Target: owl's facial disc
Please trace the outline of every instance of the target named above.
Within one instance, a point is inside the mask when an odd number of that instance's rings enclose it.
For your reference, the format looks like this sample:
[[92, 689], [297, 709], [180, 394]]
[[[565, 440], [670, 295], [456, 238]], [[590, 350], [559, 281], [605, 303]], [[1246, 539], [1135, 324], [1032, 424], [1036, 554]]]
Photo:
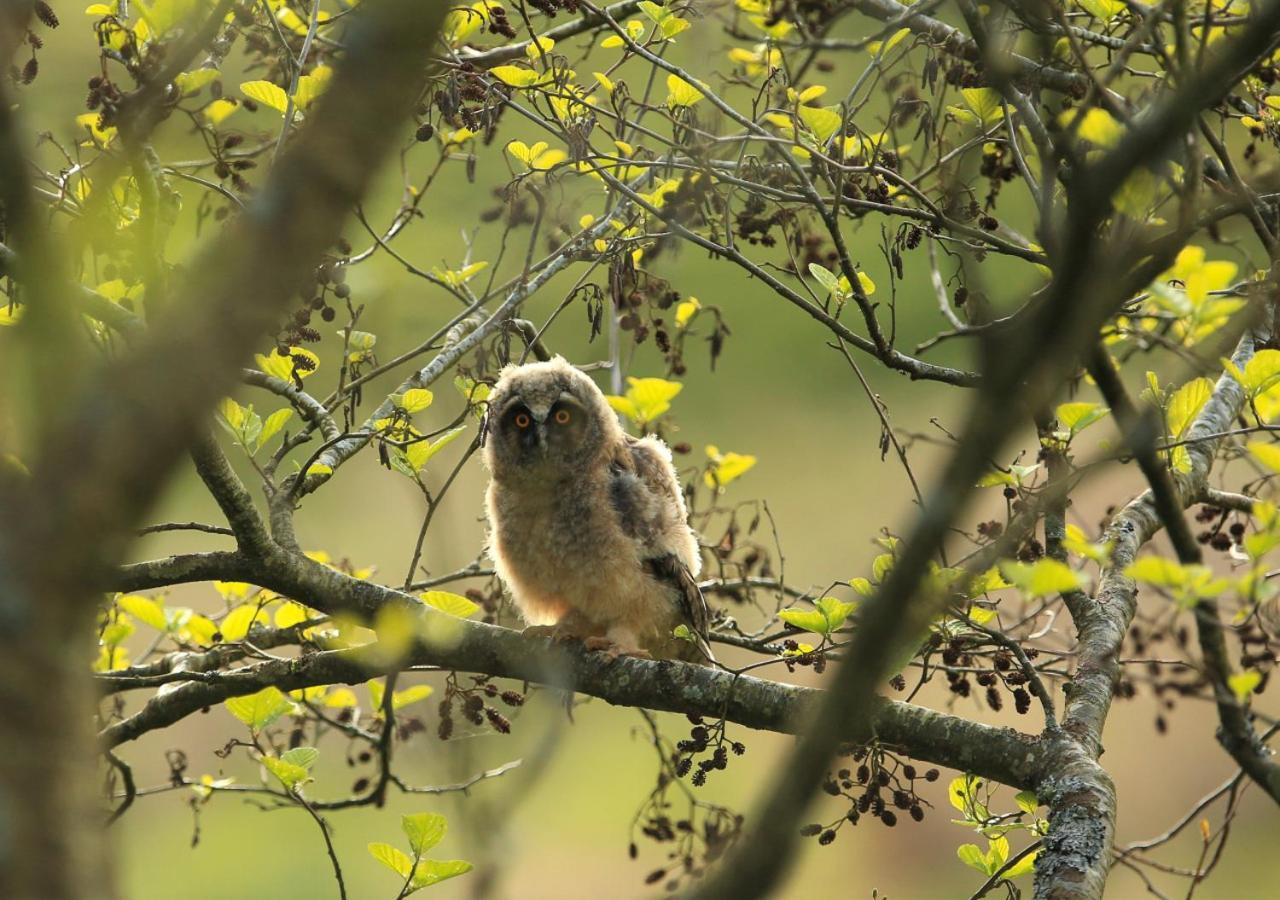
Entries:
[[573, 467], [579, 465], [590, 451], [592, 431], [588, 410], [577, 397], [566, 391], [554, 397], [521, 397], [510, 402], [499, 414], [499, 436], [509, 449], [508, 458], [521, 467]]

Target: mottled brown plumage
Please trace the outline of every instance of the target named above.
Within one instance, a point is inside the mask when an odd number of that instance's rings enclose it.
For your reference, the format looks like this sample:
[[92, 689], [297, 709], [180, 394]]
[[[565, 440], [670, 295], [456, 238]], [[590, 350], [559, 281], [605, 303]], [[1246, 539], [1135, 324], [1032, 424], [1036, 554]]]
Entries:
[[[620, 653], [646, 653], [663, 658], [706, 659], [707, 608], [695, 580], [701, 566], [699, 553], [667, 445], [654, 437], [634, 438], [624, 433], [598, 386], [559, 356], [550, 361], [505, 368], [489, 400], [485, 457], [491, 476], [486, 498], [490, 529], [489, 554], [527, 624], [552, 627], [557, 636], [587, 639], [588, 645]], [[698, 638], [698, 647], [671, 635], [677, 625], [685, 624]]]

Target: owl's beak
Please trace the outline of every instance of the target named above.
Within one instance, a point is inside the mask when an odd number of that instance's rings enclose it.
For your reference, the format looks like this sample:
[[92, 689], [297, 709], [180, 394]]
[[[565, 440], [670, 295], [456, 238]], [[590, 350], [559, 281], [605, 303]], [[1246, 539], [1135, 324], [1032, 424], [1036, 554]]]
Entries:
[[537, 440], [543, 456], [547, 456], [548, 450], [546, 419], [545, 414], [541, 416], [535, 414], [534, 418]]

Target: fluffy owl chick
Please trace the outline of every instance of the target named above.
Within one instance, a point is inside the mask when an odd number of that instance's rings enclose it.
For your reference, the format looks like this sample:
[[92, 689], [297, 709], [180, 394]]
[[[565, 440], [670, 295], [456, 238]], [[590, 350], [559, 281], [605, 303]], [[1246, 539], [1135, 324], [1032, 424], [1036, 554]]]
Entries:
[[[667, 445], [655, 438], [635, 439], [624, 433], [602, 393], [592, 380], [558, 356], [550, 361], [504, 368], [488, 402], [485, 460], [491, 476], [486, 498], [490, 531], [489, 554], [527, 624], [552, 627], [555, 636], [585, 639], [589, 647], [621, 654], [706, 660], [707, 607], [694, 579], [701, 568], [697, 541], [686, 521], [687, 513]], [[683, 623], [698, 638], [698, 647], [671, 635]]]

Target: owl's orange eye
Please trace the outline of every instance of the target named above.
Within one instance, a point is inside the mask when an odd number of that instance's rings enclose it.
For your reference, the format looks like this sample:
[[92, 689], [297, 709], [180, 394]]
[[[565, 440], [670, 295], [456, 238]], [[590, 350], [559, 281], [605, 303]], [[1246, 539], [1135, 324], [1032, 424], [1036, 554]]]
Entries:
[[570, 412], [566, 409], [560, 409], [555, 414], [554, 418], [556, 423], [562, 425], [568, 424], [571, 417]]
[[531, 418], [527, 413], [521, 412], [514, 417], [514, 422], [518, 428], [524, 429], [530, 426], [531, 422]]

